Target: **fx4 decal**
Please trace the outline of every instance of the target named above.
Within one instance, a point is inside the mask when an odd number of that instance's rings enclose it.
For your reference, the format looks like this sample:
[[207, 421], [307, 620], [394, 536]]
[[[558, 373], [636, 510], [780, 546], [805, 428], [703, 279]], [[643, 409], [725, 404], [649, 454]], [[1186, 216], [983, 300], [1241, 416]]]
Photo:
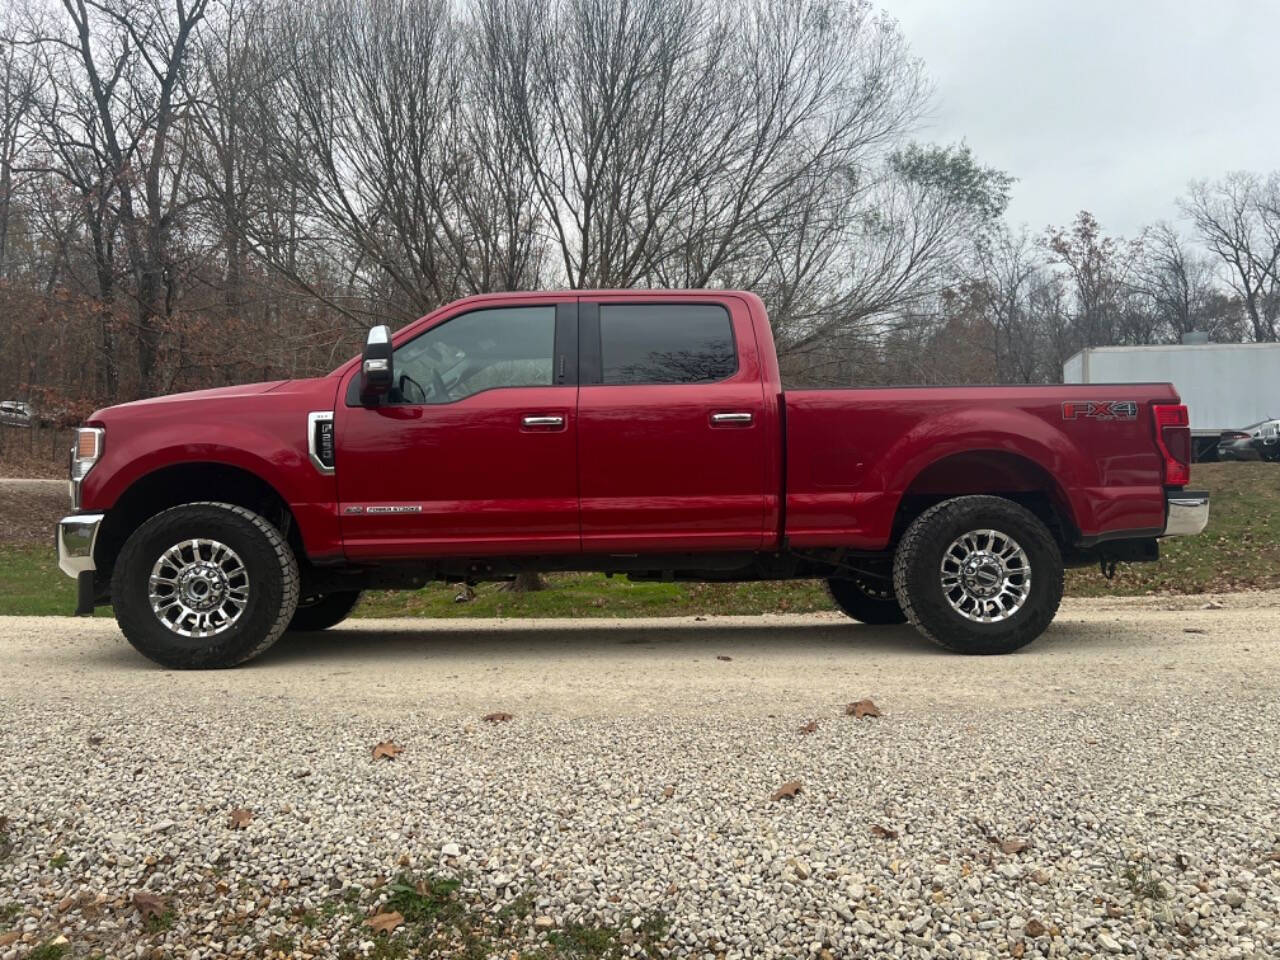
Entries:
[[1066, 401], [1062, 403], [1062, 418], [1066, 420], [1089, 419], [1103, 421], [1133, 420], [1137, 418], [1138, 404], [1134, 401], [1115, 401], [1098, 400], [1094, 401]]

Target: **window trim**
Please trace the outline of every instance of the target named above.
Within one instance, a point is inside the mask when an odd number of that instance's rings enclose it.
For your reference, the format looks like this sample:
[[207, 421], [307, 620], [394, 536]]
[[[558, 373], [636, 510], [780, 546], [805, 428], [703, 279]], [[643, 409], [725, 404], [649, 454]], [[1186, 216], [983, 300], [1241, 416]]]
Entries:
[[[741, 356], [732, 308], [726, 303], [713, 299], [668, 300], [638, 299], [640, 300], [581, 301], [579, 309], [580, 382], [582, 386], [625, 387], [647, 386], [692, 387], [708, 386], [727, 382], [742, 374]], [[716, 380], [703, 380], [692, 382], [670, 381], [631, 381], [624, 383], [607, 383], [603, 381], [603, 363], [601, 317], [601, 306], [697, 307], [714, 306], [723, 311], [727, 319], [733, 355], [733, 369], [725, 376]]]
[[[455, 321], [478, 313], [499, 310], [539, 309], [554, 308], [552, 368], [552, 382], [548, 384], [524, 385], [504, 385], [489, 387], [443, 403], [382, 403], [375, 407], [416, 408], [447, 407], [496, 390], [529, 389], [544, 389], [554, 387], [576, 387], [578, 383], [578, 305], [576, 301], [557, 301], [548, 303], [496, 304], [459, 312], [438, 323], [432, 324], [404, 341], [393, 344], [393, 352]], [[345, 400], [346, 407], [366, 407], [360, 398], [360, 368], [357, 362], [354, 375], [348, 383]]]

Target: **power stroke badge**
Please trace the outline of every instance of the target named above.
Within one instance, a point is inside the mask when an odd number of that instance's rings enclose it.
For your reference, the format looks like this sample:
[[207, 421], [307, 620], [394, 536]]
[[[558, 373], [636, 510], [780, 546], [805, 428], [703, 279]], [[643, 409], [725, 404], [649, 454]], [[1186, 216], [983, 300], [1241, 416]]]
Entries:
[[421, 514], [424, 508], [420, 505], [345, 505], [342, 511], [344, 515], [383, 515], [406, 514]]

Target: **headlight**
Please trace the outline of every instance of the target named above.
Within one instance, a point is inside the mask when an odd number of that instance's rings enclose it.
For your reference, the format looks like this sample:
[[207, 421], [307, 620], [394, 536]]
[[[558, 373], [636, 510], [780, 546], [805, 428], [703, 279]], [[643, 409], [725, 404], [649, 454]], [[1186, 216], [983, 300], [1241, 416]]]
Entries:
[[102, 455], [105, 439], [105, 431], [101, 428], [83, 427], [77, 429], [71, 454], [70, 471], [70, 492], [73, 509], [80, 509], [80, 483]]

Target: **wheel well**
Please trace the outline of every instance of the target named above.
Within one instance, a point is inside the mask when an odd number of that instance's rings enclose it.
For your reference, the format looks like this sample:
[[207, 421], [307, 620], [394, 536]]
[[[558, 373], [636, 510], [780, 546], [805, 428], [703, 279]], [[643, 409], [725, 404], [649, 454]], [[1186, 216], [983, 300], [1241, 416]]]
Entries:
[[931, 464], [919, 473], [904, 492], [896, 511], [892, 533], [893, 543], [897, 542], [913, 520], [932, 505], [959, 496], [981, 494], [1003, 497], [1024, 506], [1044, 522], [1062, 547], [1068, 547], [1077, 537], [1070, 505], [1065, 493], [1054, 477], [1038, 464], [1022, 456], [1001, 451], [973, 451], [946, 457]]
[[107, 576], [126, 540], [145, 521], [166, 509], [185, 503], [211, 501], [234, 504], [255, 512], [276, 526], [285, 536], [301, 563], [305, 558], [299, 533], [288, 504], [272, 486], [250, 471], [220, 463], [196, 462], [167, 467], [146, 475], [134, 482], [107, 512], [95, 550], [95, 561], [101, 578]]

